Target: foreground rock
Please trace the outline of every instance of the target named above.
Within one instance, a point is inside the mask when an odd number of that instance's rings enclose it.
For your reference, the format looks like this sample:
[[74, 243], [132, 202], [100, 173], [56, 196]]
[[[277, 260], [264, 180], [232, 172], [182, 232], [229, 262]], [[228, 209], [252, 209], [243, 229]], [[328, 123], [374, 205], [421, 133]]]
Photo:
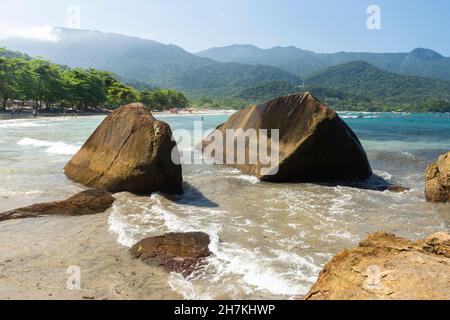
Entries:
[[[255, 176], [262, 180], [275, 182], [292, 181], [330, 181], [367, 179], [373, 174], [366, 154], [357, 137], [332, 109], [321, 103], [309, 93], [281, 97], [258, 106], [252, 106], [233, 115], [228, 122], [218, 127], [216, 132], [202, 142], [202, 147], [204, 151], [216, 148], [222, 149], [219, 140], [214, 140], [213, 136], [217, 131], [221, 132], [224, 138], [223, 146], [224, 152], [211, 152], [213, 156], [226, 162], [227, 155], [226, 144], [226, 130], [231, 129], [241, 129], [245, 131], [249, 129], [279, 129], [279, 160], [276, 164], [274, 172], [267, 170], [266, 159], [257, 156], [258, 151], [253, 142], [250, 148], [248, 142], [245, 147], [246, 160], [244, 164], [240, 164], [235, 154], [233, 163], [228, 163], [244, 172]], [[269, 140], [268, 147], [268, 156], [275, 150]], [[240, 133], [236, 135], [231, 143], [235, 143], [244, 134]], [[257, 163], [250, 163], [249, 159], [258, 159]], [[261, 147], [261, 139], [256, 143]], [[260, 138], [265, 136], [260, 133]]]
[[425, 194], [427, 201], [432, 202], [450, 202], [450, 152], [443, 155], [438, 159], [438, 161], [428, 167], [426, 171], [425, 184]]
[[165, 267], [170, 272], [175, 271], [187, 276], [192, 273], [203, 259], [211, 254], [208, 247], [210, 242], [208, 235], [203, 233], [170, 233], [161, 236], [144, 239], [132, 247], [131, 251], [134, 256], [149, 264]]
[[127, 191], [137, 193], [149, 193], [159, 191], [167, 193], [182, 193], [182, 172], [181, 165], [172, 162], [172, 151], [177, 158], [178, 152], [176, 144], [172, 139], [172, 133], [170, 127], [166, 123], [156, 120], [148, 110], [141, 104], [137, 103], [121, 107], [108, 116], [90, 137], [81, 149], [70, 161], [65, 168], [66, 175], [73, 180], [93, 188], [116, 192]]
[[94, 190], [89, 190], [77, 194], [69, 199], [63, 201], [47, 203], [37, 204], [27, 207], [18, 209], [3, 213], [0, 213], [0, 221], [23, 218], [34, 218], [46, 215], [60, 215], [75, 216], [90, 215], [104, 212], [111, 207], [115, 200], [110, 194], [104, 191]]
[[327, 264], [321, 273], [317, 282], [305, 298], [309, 300], [327, 300], [356, 299], [360, 300], [373, 299], [404, 299], [411, 300], [442, 299], [446, 300], [450, 299], [450, 235], [446, 233], [437, 233], [426, 239], [414, 242], [390, 234], [379, 232], [369, 236], [367, 240], [361, 242], [358, 248], [343, 252], [334, 257], [332, 261]]

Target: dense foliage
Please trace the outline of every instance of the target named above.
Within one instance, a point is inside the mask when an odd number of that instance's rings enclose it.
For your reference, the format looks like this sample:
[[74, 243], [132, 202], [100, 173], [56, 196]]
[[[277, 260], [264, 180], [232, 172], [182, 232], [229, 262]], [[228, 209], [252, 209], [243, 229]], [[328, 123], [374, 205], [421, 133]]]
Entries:
[[261, 64], [273, 66], [295, 74], [303, 78], [307, 78], [313, 73], [339, 64], [343, 64], [356, 61], [364, 61], [384, 70], [405, 75], [411, 75], [429, 77], [450, 80], [450, 57], [444, 57], [435, 51], [428, 49], [417, 48], [408, 53], [365, 53], [343, 52], [324, 54], [304, 50], [294, 47], [277, 47], [269, 49], [262, 49], [249, 45], [235, 45], [225, 47], [208, 49], [196, 55], [223, 62], [236, 62], [256, 65]]
[[400, 75], [381, 70], [365, 62], [353, 62], [347, 64], [339, 65], [328, 69], [313, 76], [306, 80], [306, 87], [311, 87], [310, 91], [314, 91], [314, 87], [322, 87], [343, 93], [339, 96], [324, 96], [325, 100], [329, 99], [336, 108], [351, 110], [385, 111], [450, 112], [450, 81], [441, 80], [421, 77]]
[[121, 80], [131, 83], [136, 81], [160, 88], [172, 88], [186, 93], [192, 98], [201, 98], [205, 95], [216, 98], [224, 98], [231, 95], [242, 88], [259, 84], [268, 81], [282, 80], [294, 82], [301, 81], [298, 77], [287, 71], [271, 66], [234, 63], [223, 63], [196, 56], [176, 46], [163, 44], [149, 40], [115, 34], [81, 30], [57, 29], [61, 36], [60, 41], [50, 42], [32, 41], [25, 39], [9, 39], [2, 42], [7, 48], [20, 51], [35, 56], [41, 56], [54, 62], [72, 67], [93, 68], [110, 71], [121, 77]]
[[35, 109], [49, 111], [64, 108], [73, 108], [80, 111], [85, 111], [90, 108], [114, 108], [118, 106], [136, 101], [141, 101], [150, 108], [158, 110], [187, 107], [189, 103], [187, 99], [182, 93], [172, 90], [145, 89], [141, 91], [121, 83], [109, 72], [92, 69], [70, 68], [58, 65], [42, 59], [32, 59], [26, 56], [13, 53], [0, 48], [0, 94], [1, 102], [0, 109], [5, 109], [9, 100], [32, 101]]
[[412, 76], [405, 76], [381, 70], [365, 62], [354, 62], [346, 64], [338, 65], [317, 73], [306, 80], [302, 86], [295, 83], [285, 82], [269, 82], [253, 87], [246, 88], [236, 95], [236, 99], [242, 99], [256, 103], [262, 102], [279, 96], [299, 92], [309, 91], [322, 101], [337, 109], [344, 110], [371, 111], [398, 111], [421, 112], [450, 112], [450, 81]]

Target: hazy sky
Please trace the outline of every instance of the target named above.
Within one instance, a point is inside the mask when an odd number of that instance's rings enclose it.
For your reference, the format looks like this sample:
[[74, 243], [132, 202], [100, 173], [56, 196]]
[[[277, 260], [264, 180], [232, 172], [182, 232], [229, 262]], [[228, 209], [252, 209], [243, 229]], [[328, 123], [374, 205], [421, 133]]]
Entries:
[[[416, 47], [431, 48], [450, 57], [450, 1], [446, 0], [266, 0], [89, 0], [0, 0], [0, 37], [15, 35], [34, 37], [45, 37], [51, 26], [77, 25], [76, 16], [66, 13], [73, 4], [80, 8], [81, 28], [126, 34], [151, 39], [165, 43], [173, 43], [193, 52], [215, 46], [250, 43], [264, 48], [291, 45], [318, 52], [355, 51], [389, 52], [400, 51], [409, 51]], [[381, 30], [369, 30], [366, 23], [369, 16], [367, 9], [369, 5], [377, 5], [381, 10]]]

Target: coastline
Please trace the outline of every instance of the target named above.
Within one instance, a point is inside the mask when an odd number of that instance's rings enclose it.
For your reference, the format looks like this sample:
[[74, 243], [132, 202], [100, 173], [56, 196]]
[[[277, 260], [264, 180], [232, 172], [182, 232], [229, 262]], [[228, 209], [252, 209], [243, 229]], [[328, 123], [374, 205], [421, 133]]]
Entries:
[[[115, 235], [108, 231], [108, 218], [110, 210], [102, 214], [80, 217], [63, 217], [51, 216], [34, 219], [14, 220], [3, 222], [0, 226], [0, 242], [4, 244], [0, 248], [0, 299], [5, 300], [23, 299], [28, 300], [50, 300], [54, 299], [83, 300], [173, 299], [183, 299], [180, 295], [172, 291], [168, 283], [169, 275], [164, 270], [144, 264], [129, 253], [129, 249], [118, 244]], [[71, 275], [67, 269], [73, 266], [80, 267], [81, 283], [81, 290], [69, 290], [66, 285]]]
[[[0, 111], [0, 120], [28, 119], [51, 118], [72, 118], [92, 116], [104, 116], [108, 115], [113, 111], [95, 112], [86, 112], [73, 114], [69, 113], [39, 113], [36, 117], [30, 112], [17, 112], [13, 113], [8, 111], [9, 112]], [[177, 113], [173, 113], [169, 111], [162, 111], [160, 112], [152, 111], [153, 116], [154, 115], [175, 116], [180, 115], [231, 115], [238, 110], [227, 109], [219, 110], [215, 110], [199, 109], [192, 112], [182, 111]]]

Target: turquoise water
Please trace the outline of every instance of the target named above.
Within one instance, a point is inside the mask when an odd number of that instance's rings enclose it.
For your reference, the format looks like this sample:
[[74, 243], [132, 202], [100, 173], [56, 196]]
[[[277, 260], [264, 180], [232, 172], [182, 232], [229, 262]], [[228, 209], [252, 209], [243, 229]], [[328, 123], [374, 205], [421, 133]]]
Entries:
[[[400, 194], [356, 189], [343, 186], [322, 186], [310, 184], [275, 184], [263, 183], [232, 168], [207, 165], [184, 165], [185, 192], [184, 196], [168, 198], [160, 194], [145, 197], [122, 193], [114, 195], [118, 199], [109, 215], [109, 227], [121, 245], [130, 246], [144, 237], [170, 232], [202, 231], [210, 234], [212, 257], [208, 259], [206, 267], [187, 280], [173, 273], [169, 283], [173, 290], [188, 298], [284, 299], [297, 297], [307, 292], [325, 263], [339, 251], [354, 246], [369, 233], [381, 230], [391, 232], [413, 239], [424, 237], [436, 231], [450, 231], [450, 205], [426, 203], [423, 193], [424, 169], [441, 154], [450, 150], [450, 114], [418, 114], [368, 113], [342, 112], [341, 116], [358, 135], [367, 152], [375, 173], [388, 181], [408, 186], [412, 191]], [[0, 120], [0, 211], [38, 202], [65, 198], [84, 188], [65, 178], [62, 170], [65, 164], [100, 123], [104, 116], [93, 117]], [[193, 130], [194, 122], [203, 120], [201, 115], [164, 115], [156, 117], [169, 123], [173, 130], [182, 129]], [[204, 115], [203, 119], [204, 129], [212, 129], [228, 119], [227, 115]], [[183, 142], [180, 147], [183, 151], [193, 147]], [[194, 144], [202, 138], [198, 135]]]

